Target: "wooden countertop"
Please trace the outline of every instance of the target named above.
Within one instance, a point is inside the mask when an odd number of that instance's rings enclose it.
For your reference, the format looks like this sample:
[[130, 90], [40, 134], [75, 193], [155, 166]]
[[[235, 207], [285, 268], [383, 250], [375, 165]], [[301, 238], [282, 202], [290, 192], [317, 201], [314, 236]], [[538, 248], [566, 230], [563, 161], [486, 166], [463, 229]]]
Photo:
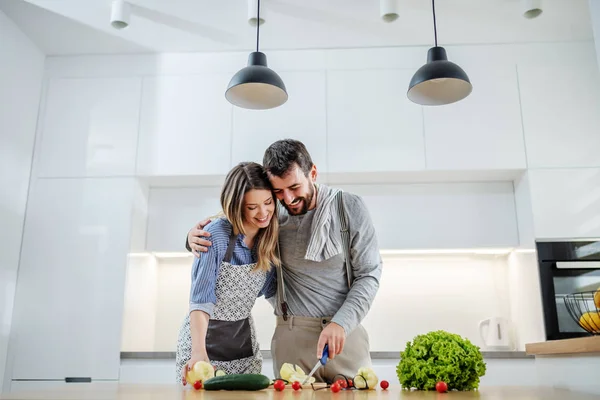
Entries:
[[579, 354], [600, 353], [600, 336], [591, 336], [589, 337], [550, 341], [526, 344], [526, 353], [530, 355], [550, 355], [573, 354]]
[[111, 386], [90, 384], [86, 385], [64, 389], [49, 389], [41, 391], [16, 393], [0, 397], [5, 400], [82, 400], [169, 400], [173, 399], [190, 400], [230, 399], [257, 400], [300, 400], [309, 399], [313, 400], [326, 399], [338, 400], [353, 399], [369, 400], [378, 399], [446, 400], [461, 399], [501, 400], [506, 399], [549, 400], [585, 400], [598, 399], [598, 396], [559, 389], [545, 388], [515, 387], [482, 387], [479, 391], [439, 393], [435, 392], [411, 391], [404, 391], [397, 385], [392, 385], [386, 392], [380, 389], [365, 391], [350, 390], [332, 394], [328, 389], [315, 391], [310, 389], [297, 392], [287, 389], [281, 392], [277, 392], [271, 389], [254, 392], [244, 392], [224, 391], [216, 392], [200, 391], [175, 385], [117, 385]]

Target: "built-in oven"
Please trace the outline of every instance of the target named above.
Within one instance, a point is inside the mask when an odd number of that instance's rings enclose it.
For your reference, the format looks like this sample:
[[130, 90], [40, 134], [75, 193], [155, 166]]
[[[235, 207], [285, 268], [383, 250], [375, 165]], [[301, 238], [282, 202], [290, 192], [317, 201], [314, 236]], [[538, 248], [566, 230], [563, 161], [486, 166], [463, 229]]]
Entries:
[[545, 330], [547, 340], [554, 340], [590, 336], [589, 330], [600, 334], [600, 261], [600, 239], [580, 241], [540, 241], [536, 242]]

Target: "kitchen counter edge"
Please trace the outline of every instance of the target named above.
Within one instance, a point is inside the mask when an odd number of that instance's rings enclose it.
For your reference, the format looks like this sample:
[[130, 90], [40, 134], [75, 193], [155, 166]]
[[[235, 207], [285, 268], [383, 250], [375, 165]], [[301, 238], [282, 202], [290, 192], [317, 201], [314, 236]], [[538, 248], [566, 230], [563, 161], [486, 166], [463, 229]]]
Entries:
[[[121, 360], [133, 359], [138, 360], [142, 359], [159, 360], [175, 359], [175, 352], [121, 352], [120, 355]], [[482, 351], [483, 359], [533, 359], [534, 355], [529, 355], [524, 351]], [[371, 353], [371, 358], [375, 360], [390, 359], [400, 359], [399, 351], [391, 351], [385, 352], [375, 351]], [[261, 352], [264, 359], [271, 359], [271, 353], [267, 350], [262, 350]]]
[[543, 342], [533, 343], [526, 344], [526, 352], [528, 355], [537, 356], [567, 355], [582, 354], [592, 354], [596, 353], [600, 354], [600, 336], [589, 336], [587, 337], [557, 340], [551, 340]]

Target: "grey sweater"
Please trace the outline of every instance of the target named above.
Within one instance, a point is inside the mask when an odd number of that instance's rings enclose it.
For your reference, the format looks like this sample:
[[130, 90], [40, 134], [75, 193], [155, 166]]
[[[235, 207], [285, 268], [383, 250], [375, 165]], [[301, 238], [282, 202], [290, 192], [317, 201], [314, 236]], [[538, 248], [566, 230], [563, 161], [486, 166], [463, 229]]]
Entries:
[[[382, 263], [374, 227], [365, 204], [359, 196], [344, 191], [344, 205], [348, 220], [350, 233], [350, 255], [353, 268], [354, 282], [349, 290], [347, 281], [343, 253], [321, 262], [308, 261], [304, 257], [308, 246], [315, 209], [304, 215], [296, 216], [289, 215], [284, 208], [280, 206], [280, 234], [279, 238], [282, 263], [282, 269], [289, 315], [311, 317], [332, 317], [332, 321], [343, 327], [348, 336], [367, 314], [378, 291], [382, 268]], [[335, 230], [339, 233], [340, 226], [339, 219], [335, 218]], [[280, 305], [276, 303], [275, 314], [282, 315]], [[277, 303], [277, 295], [271, 299]]]

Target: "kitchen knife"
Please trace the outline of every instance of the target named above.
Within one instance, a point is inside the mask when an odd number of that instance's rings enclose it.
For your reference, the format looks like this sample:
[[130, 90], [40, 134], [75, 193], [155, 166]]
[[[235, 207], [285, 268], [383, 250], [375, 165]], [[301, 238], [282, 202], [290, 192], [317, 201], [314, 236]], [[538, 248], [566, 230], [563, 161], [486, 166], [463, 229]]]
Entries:
[[302, 383], [302, 385], [305, 385], [308, 381], [319, 368], [327, 363], [329, 353], [328, 352], [328, 344], [326, 344], [323, 351], [322, 356], [317, 362], [315, 366], [309, 374]]

